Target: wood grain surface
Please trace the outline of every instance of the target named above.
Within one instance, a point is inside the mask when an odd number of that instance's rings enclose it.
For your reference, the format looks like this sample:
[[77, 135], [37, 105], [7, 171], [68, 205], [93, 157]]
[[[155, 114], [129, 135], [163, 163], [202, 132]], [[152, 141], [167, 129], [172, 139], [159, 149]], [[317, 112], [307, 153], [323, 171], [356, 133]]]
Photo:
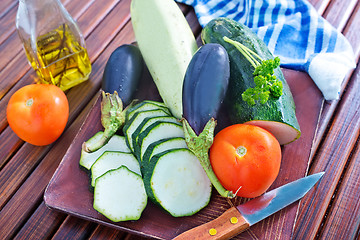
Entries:
[[[15, 30], [15, 20], [18, 0], [0, 0], [0, 9], [0, 161], [0, 239], [146, 239], [146, 238], [49, 209], [44, 203], [43, 196], [46, 187], [86, 118], [98, 96], [104, 66], [112, 51], [121, 44], [134, 42], [135, 38], [132, 29], [129, 8], [131, 0], [62, 0], [65, 6], [77, 21], [85, 37], [93, 69], [90, 80], [66, 92], [70, 105], [70, 115], [68, 124], [62, 136], [53, 144], [43, 147], [35, 147], [19, 139], [9, 127], [6, 118], [6, 107], [10, 97], [16, 90], [35, 81], [36, 75], [28, 63]], [[360, 206], [359, 202], [360, 192], [360, 164], [359, 143], [360, 119], [359, 68], [355, 68], [344, 81], [340, 99], [335, 101], [321, 101], [322, 110], [307, 169], [309, 173], [325, 171], [326, 173], [321, 181], [295, 208], [294, 223], [284, 226], [286, 233], [282, 238], [275, 234], [279, 229], [274, 229], [269, 226], [261, 226], [270, 230], [265, 239], [358, 239], [360, 235]], [[344, 34], [353, 47], [357, 60], [360, 53], [360, 0], [309, 0], [319, 13]], [[197, 37], [201, 29], [191, 8], [179, 4], [195, 34]], [[251, 231], [238, 239], [258, 239]]]

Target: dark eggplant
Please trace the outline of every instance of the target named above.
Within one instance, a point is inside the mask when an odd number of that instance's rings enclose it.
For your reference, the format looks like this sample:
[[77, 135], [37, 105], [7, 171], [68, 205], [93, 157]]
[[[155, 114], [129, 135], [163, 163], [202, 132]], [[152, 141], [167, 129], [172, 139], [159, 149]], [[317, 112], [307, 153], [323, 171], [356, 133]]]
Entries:
[[124, 124], [126, 112], [130, 103], [131, 103], [135, 94], [142, 75], [144, 63], [140, 50], [136, 46], [128, 44], [124, 44], [113, 51], [106, 64], [103, 75], [102, 86], [101, 118], [101, 122], [104, 128], [104, 132], [99, 140], [96, 142], [87, 141], [82, 145], [82, 149], [86, 152], [94, 152], [106, 144], [110, 139]]
[[219, 111], [226, 94], [228, 86], [230, 74], [229, 58], [226, 49], [219, 44], [211, 43], [202, 46], [194, 55], [190, 62], [184, 78], [183, 89], [183, 117], [182, 121], [186, 143], [189, 148], [199, 160], [209, 179], [220, 195], [224, 197], [231, 198], [236, 196], [233, 192], [228, 190], [223, 187], [212, 169], [208, 153], [213, 141], [217, 115]]
[[144, 62], [140, 51], [138, 47], [130, 44], [124, 44], [119, 47], [113, 51], [106, 64], [103, 75], [102, 84], [102, 88], [105, 92], [112, 93], [116, 90], [122, 101], [124, 106], [127, 106], [133, 99], [134, 94], [138, 86], [138, 84], [142, 75]]
[[197, 134], [201, 132], [208, 121], [212, 118], [216, 118], [221, 105], [225, 97], [228, 85], [230, 73], [229, 59], [226, 49], [219, 44], [211, 43], [202, 46], [194, 55], [190, 62], [184, 78], [183, 89], [183, 117], [188, 121], [190, 125]]

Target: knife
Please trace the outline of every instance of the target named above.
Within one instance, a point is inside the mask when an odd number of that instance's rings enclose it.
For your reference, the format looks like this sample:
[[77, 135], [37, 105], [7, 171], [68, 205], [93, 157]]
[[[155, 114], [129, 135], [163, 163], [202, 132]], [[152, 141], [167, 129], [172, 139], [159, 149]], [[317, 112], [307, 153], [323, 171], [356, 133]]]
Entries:
[[270, 191], [262, 195], [236, 207], [232, 207], [224, 212], [224, 213], [217, 218], [209, 222], [189, 230], [177, 236], [172, 240], [204, 239], [205, 240], [211, 239], [224, 240], [233, 237], [260, 221], [300, 199], [316, 184], [319, 179], [323, 176], [324, 172], [320, 172], [297, 180]]

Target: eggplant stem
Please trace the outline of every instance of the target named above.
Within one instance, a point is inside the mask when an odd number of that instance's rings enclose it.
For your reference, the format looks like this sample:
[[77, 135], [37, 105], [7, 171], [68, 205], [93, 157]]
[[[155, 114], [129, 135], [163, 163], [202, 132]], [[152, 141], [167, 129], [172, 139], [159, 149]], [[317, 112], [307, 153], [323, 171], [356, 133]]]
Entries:
[[102, 96], [101, 109], [101, 122], [104, 128], [104, 132], [100, 140], [92, 144], [87, 143], [89, 142], [84, 142], [82, 147], [84, 151], [89, 152], [93, 152], [99, 149], [105, 145], [111, 138], [124, 124], [125, 120], [126, 112], [129, 106], [123, 110], [123, 105], [121, 100], [116, 91], [112, 94], [101, 91]]
[[216, 125], [216, 121], [213, 117], [208, 121], [203, 130], [199, 135], [196, 134], [186, 119], [182, 118], [182, 122], [184, 130], [185, 138], [188, 147], [194, 154], [199, 160], [201, 165], [205, 171], [208, 177], [212, 184], [218, 192], [222, 197], [230, 198], [234, 198], [236, 195], [231, 191], [225, 189], [222, 185], [217, 177], [214, 172], [211, 165], [208, 152], [213, 142], [214, 134], [214, 130]]

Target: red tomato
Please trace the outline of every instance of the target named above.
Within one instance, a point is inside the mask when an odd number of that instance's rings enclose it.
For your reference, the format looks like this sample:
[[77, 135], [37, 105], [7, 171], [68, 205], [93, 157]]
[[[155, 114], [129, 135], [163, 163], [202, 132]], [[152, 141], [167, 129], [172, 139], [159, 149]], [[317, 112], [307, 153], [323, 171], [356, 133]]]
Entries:
[[31, 144], [39, 146], [47, 145], [55, 141], [63, 132], [68, 120], [69, 112], [69, 106], [67, 98], [63, 91], [58, 87], [53, 85], [37, 84], [32, 84], [21, 88], [12, 95], [7, 106], [7, 120], [12, 130], [23, 140]]
[[279, 172], [281, 160], [281, 148], [279, 142], [271, 133], [264, 129], [256, 126], [244, 124], [234, 124], [222, 130], [214, 137], [214, 141], [210, 151], [210, 161], [214, 171], [222, 185], [228, 190], [230, 190], [234, 193], [237, 192], [237, 196], [249, 198], [257, 197], [265, 192], [275, 180]]

